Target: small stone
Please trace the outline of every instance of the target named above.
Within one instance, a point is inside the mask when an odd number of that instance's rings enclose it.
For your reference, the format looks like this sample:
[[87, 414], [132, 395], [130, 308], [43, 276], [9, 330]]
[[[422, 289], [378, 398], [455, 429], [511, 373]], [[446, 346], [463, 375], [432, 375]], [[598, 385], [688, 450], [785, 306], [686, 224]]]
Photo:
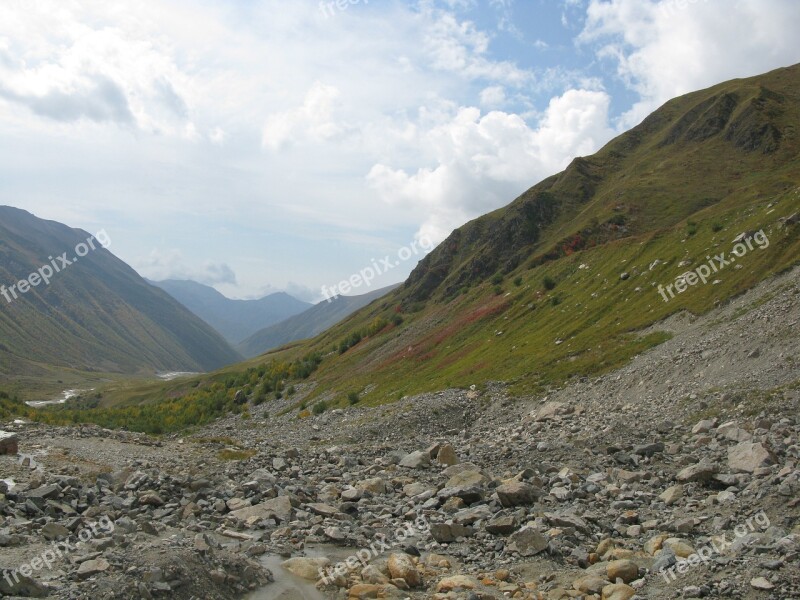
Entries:
[[751, 579], [750, 586], [757, 590], [768, 591], [774, 589], [775, 586], [770, 581], [763, 577], [758, 577]]
[[87, 560], [80, 565], [77, 571], [78, 577], [85, 579], [105, 571], [110, 568], [110, 564], [104, 558], [99, 558], [92, 560]]

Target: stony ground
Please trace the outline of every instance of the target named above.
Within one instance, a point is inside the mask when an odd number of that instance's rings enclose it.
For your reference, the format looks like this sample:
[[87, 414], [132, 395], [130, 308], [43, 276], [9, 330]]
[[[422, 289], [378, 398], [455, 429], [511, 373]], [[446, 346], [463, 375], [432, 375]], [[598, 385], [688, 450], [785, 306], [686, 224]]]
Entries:
[[2, 425], [18, 433], [20, 456], [0, 456], [0, 474], [16, 483], [9, 489], [0, 482], [0, 593], [59, 598], [239, 598], [248, 590], [262, 589], [254, 598], [377, 598], [653, 598], [800, 598], [800, 417], [800, 289], [797, 269], [767, 283], [700, 319], [681, 314], [658, 326], [675, 334], [673, 339], [602, 378], [574, 382], [541, 398], [510, 398], [502, 382], [423, 395], [378, 408], [356, 406], [298, 420], [294, 411], [282, 417], [280, 403], [251, 408], [253, 419], [227, 418], [186, 437], [151, 438], [96, 428], [57, 428], [28, 424]]

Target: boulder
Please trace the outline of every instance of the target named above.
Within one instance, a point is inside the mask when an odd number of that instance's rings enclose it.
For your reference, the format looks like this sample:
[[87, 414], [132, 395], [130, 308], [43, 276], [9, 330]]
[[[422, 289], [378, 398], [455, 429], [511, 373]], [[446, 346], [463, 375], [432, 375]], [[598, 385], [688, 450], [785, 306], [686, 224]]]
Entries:
[[512, 552], [516, 551], [523, 556], [527, 557], [536, 555], [546, 550], [549, 544], [548, 540], [543, 534], [533, 527], [525, 527], [510, 536], [507, 549]]
[[532, 504], [536, 498], [542, 495], [542, 491], [529, 484], [515, 480], [511, 480], [503, 484], [495, 490], [501, 503], [505, 507], [509, 507]]
[[421, 586], [422, 580], [421, 576], [409, 555], [402, 553], [393, 553], [388, 557], [387, 566], [392, 579], [402, 579], [412, 588]]
[[316, 581], [322, 578], [324, 571], [321, 576], [320, 572], [330, 565], [330, 560], [325, 557], [317, 557], [313, 558], [305, 557], [293, 557], [280, 564], [287, 571], [303, 579], [311, 581]]
[[285, 496], [279, 496], [253, 506], [247, 507], [229, 513], [229, 516], [239, 521], [253, 523], [257, 522], [264, 519], [274, 518], [284, 523], [292, 520], [294, 512], [294, 508], [289, 497]]
[[744, 441], [728, 449], [728, 465], [733, 471], [751, 473], [760, 468], [772, 464], [772, 458], [769, 452], [762, 444]]
[[458, 464], [458, 458], [456, 452], [454, 448], [451, 444], [444, 444], [438, 451], [436, 455], [436, 461], [441, 464], [452, 466]]
[[637, 579], [639, 570], [637, 564], [630, 560], [615, 560], [608, 563], [606, 570], [609, 581], [614, 582], [620, 579], [625, 583], [629, 583]]
[[704, 483], [712, 479], [714, 475], [719, 471], [715, 464], [703, 461], [699, 462], [699, 463], [686, 467], [677, 474], [677, 480], [682, 483], [691, 482], [702, 482]]
[[406, 455], [400, 462], [399, 466], [412, 469], [427, 468], [430, 464], [430, 454], [423, 451], [416, 451]]
[[0, 455], [16, 455], [18, 452], [18, 438], [16, 434], [0, 430]]

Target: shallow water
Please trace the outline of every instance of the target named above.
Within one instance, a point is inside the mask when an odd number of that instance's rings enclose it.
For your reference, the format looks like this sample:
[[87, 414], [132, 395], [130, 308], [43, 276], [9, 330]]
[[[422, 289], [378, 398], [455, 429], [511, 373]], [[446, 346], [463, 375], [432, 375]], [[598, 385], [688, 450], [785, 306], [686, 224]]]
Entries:
[[275, 581], [245, 597], [246, 600], [325, 600], [325, 596], [318, 591], [313, 583], [295, 576], [284, 569], [281, 564], [285, 559], [275, 555], [266, 555], [259, 561], [273, 573]]
[[77, 390], [72, 389], [63, 391], [59, 397], [53, 400], [35, 401], [29, 401], [25, 404], [35, 408], [49, 405], [64, 404], [70, 399], [79, 395], [84, 392], [93, 391], [93, 389], [87, 390]]

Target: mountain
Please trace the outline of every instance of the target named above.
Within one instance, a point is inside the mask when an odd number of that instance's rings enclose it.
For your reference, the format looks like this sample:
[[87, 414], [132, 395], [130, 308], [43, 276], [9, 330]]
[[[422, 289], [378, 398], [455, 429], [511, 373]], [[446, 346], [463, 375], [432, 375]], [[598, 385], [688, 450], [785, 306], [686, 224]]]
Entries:
[[[163, 371], [203, 371], [215, 369], [241, 359], [222, 337], [165, 292], [150, 285], [125, 263], [114, 256], [101, 242], [112, 242], [105, 234], [94, 237], [87, 232], [52, 221], [42, 220], [23, 210], [0, 205], [0, 342], [0, 377], [32, 375], [44, 372], [48, 366], [81, 371], [124, 373]], [[28, 284], [18, 284], [25, 278]]]
[[164, 290], [220, 333], [232, 344], [236, 344], [263, 328], [275, 324], [304, 311], [311, 307], [310, 303], [301, 301], [284, 292], [274, 293], [256, 300], [239, 300], [229, 299], [213, 288], [193, 281], [179, 280], [166, 280], [150, 283]]
[[323, 301], [298, 315], [266, 328], [262, 329], [243, 341], [236, 348], [243, 356], [252, 357], [290, 342], [312, 337], [321, 333], [356, 311], [397, 288], [398, 284], [378, 289], [366, 294], [355, 296], [337, 296], [329, 302]]
[[[149, 415], [154, 422], [181, 403], [184, 423], [194, 419], [198, 403], [215, 410], [219, 386], [226, 386], [228, 397], [240, 389], [266, 403], [271, 392], [282, 397], [265, 410], [302, 415], [359, 402], [376, 405], [419, 393], [505, 382], [510, 396], [541, 398], [569, 384], [586, 386], [664, 342], [697, 316], [726, 304], [761, 282], [800, 265], [800, 64], [751, 78], [730, 81], [673, 99], [591, 156], [575, 158], [562, 172], [542, 180], [508, 205], [459, 227], [417, 265], [404, 284], [315, 337], [228, 368], [212, 376], [161, 387], [156, 399], [172, 402]], [[289, 404], [280, 386], [304, 379], [308, 382]], [[125, 422], [126, 413], [107, 412], [103, 424]], [[139, 397], [121, 389], [114, 402], [138, 402]], [[85, 420], [101, 418], [88, 410], [63, 417]], [[759, 354], [756, 340], [752, 351], [736, 358], [744, 361]], [[606, 397], [611, 404], [625, 405], [626, 397]], [[715, 333], [708, 333], [707, 351], [713, 353]], [[681, 377], [673, 364], [664, 366]]]
[[[671, 100], [592, 156], [575, 158], [565, 170], [541, 181], [508, 205], [461, 226], [420, 262], [401, 287], [310, 341], [275, 356], [285, 361], [314, 351], [326, 356], [313, 376], [316, 385], [306, 404], [320, 397], [345, 406], [348, 392], [368, 390], [371, 403], [393, 401], [403, 395], [500, 380], [510, 383], [513, 394], [540, 394], [576, 378], [586, 380], [628, 363], [634, 356], [670, 338], [670, 326], [661, 322], [678, 313], [701, 314], [800, 262], [800, 135], [800, 64], [751, 78], [730, 81]], [[685, 281], [677, 279], [688, 271], [695, 274]], [[399, 314], [404, 322], [396, 326], [392, 317]]]

